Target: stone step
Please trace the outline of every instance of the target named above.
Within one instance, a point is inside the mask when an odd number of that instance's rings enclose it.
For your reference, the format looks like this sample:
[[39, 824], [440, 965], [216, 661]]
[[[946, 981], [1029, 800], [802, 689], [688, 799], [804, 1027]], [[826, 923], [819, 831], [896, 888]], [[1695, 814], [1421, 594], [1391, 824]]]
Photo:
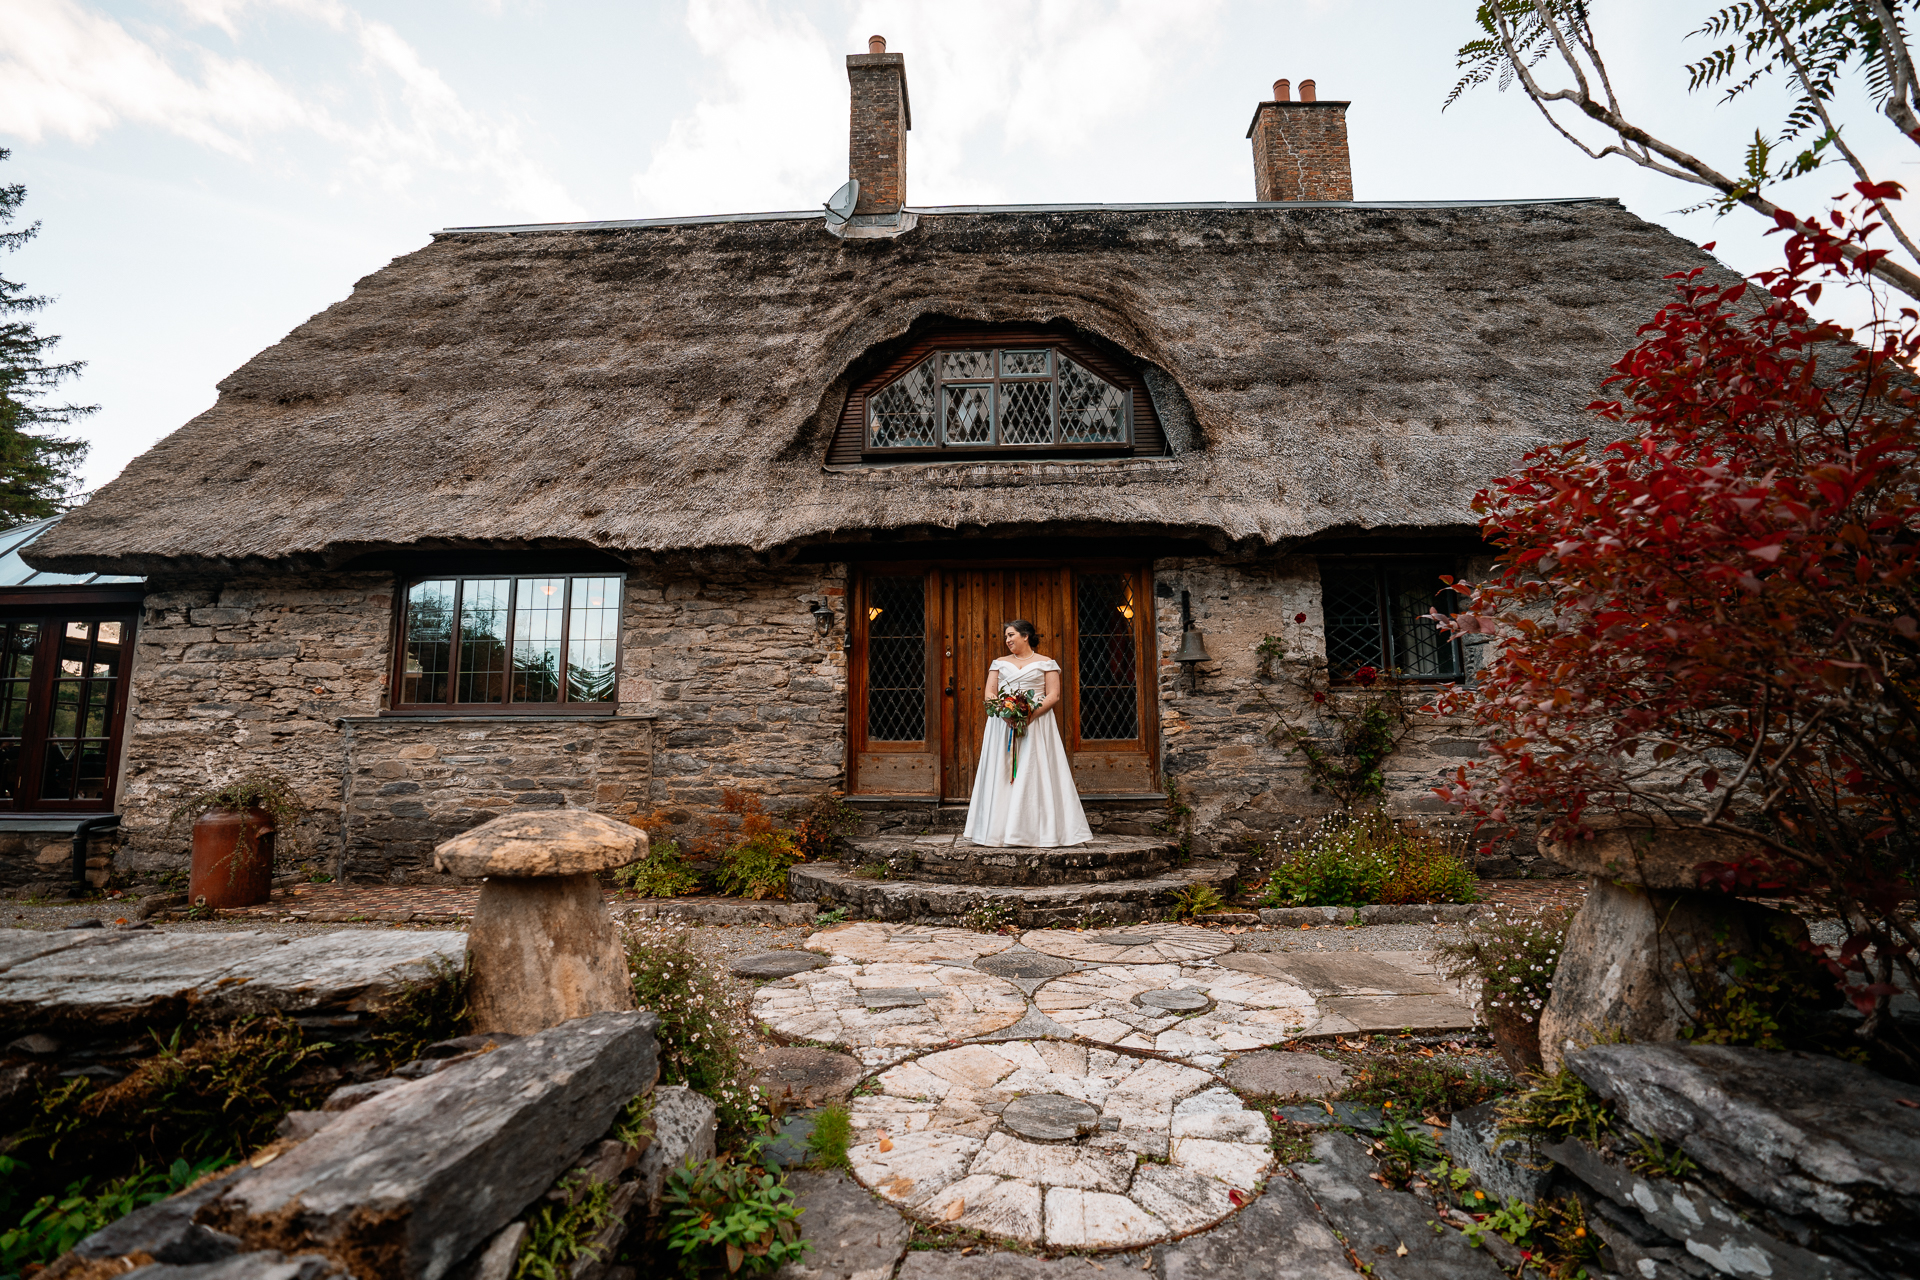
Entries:
[[[862, 836], [959, 832], [965, 828], [969, 807], [967, 803], [880, 796], [848, 796], [847, 803], [861, 815], [857, 834]], [[1170, 829], [1170, 813], [1165, 799], [1158, 796], [1118, 798], [1082, 797], [1083, 809], [1095, 835], [1159, 836]]]
[[1024, 886], [956, 884], [904, 879], [881, 880], [857, 876], [847, 864], [827, 863], [796, 866], [789, 871], [789, 892], [793, 900], [846, 909], [853, 916], [865, 919], [919, 923], [957, 923], [976, 907], [993, 904], [1011, 911], [1011, 922], [1027, 928], [1077, 924], [1084, 921], [1121, 922], [1158, 919], [1173, 907], [1176, 894], [1202, 884], [1224, 891], [1235, 873], [1232, 863], [1198, 862], [1148, 878], [1088, 883]]
[[938, 883], [1002, 886], [1061, 885], [1147, 879], [1172, 872], [1181, 860], [1176, 842], [1162, 838], [1097, 836], [1086, 844], [1062, 848], [982, 847], [957, 834], [944, 832], [850, 839], [851, 863], [889, 867], [889, 878]]

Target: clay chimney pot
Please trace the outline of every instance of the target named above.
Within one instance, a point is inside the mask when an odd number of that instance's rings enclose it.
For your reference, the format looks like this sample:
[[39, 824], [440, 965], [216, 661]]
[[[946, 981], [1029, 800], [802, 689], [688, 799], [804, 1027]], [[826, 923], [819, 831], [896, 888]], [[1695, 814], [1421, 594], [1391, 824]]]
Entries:
[[1315, 81], [1308, 79], [1300, 82], [1300, 102], [1311, 103], [1316, 101], [1316, 94]]
[[869, 37], [869, 53], [873, 55], [884, 54], [886, 50], [886, 38], [881, 35], [874, 35]]
[[1273, 89], [1273, 100], [1280, 102], [1290, 101], [1290, 81], [1286, 79], [1279, 79], [1274, 82]]

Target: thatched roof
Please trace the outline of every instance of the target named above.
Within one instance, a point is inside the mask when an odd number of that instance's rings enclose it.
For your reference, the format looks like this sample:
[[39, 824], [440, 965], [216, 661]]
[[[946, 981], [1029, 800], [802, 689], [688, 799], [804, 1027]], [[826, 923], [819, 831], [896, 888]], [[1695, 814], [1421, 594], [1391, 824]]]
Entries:
[[[1590, 431], [1583, 408], [1635, 331], [1672, 293], [1663, 275], [1708, 261], [1696, 247], [1604, 200], [1446, 205], [1268, 205], [923, 211], [917, 229], [894, 240], [836, 240], [813, 215], [449, 232], [360, 281], [353, 292], [222, 381], [217, 404], [155, 446], [30, 550], [43, 569], [149, 574], [282, 560], [332, 565], [380, 548], [593, 546], [625, 554], [719, 549], [781, 552], [835, 538], [949, 536], [979, 530], [1171, 535], [1246, 546], [1281, 545], [1333, 531], [1469, 528], [1471, 493], [1534, 445]], [[1092, 461], [919, 464], [828, 470], [822, 459], [847, 386], [913, 327], [943, 315], [974, 322], [1066, 322], [1145, 361], [1171, 429], [1190, 411], [1193, 438], [1170, 458]]]

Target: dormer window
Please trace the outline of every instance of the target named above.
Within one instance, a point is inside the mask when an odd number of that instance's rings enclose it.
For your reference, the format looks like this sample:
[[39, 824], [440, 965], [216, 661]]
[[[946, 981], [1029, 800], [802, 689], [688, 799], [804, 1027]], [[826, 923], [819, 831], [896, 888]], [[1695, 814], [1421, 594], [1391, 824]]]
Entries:
[[1033, 456], [1164, 454], [1164, 437], [1141, 378], [1125, 360], [1091, 342], [1048, 329], [950, 330], [919, 339], [851, 393], [828, 462], [844, 464], [865, 460], [935, 460], [997, 454]]

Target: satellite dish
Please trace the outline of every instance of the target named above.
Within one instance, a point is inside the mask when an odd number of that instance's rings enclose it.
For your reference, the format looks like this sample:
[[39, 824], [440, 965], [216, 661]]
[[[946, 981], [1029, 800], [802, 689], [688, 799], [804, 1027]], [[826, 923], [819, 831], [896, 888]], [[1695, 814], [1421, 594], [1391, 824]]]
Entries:
[[844, 225], [851, 217], [859, 199], [860, 184], [857, 179], [851, 179], [838, 189], [824, 206], [827, 220], [833, 226]]

